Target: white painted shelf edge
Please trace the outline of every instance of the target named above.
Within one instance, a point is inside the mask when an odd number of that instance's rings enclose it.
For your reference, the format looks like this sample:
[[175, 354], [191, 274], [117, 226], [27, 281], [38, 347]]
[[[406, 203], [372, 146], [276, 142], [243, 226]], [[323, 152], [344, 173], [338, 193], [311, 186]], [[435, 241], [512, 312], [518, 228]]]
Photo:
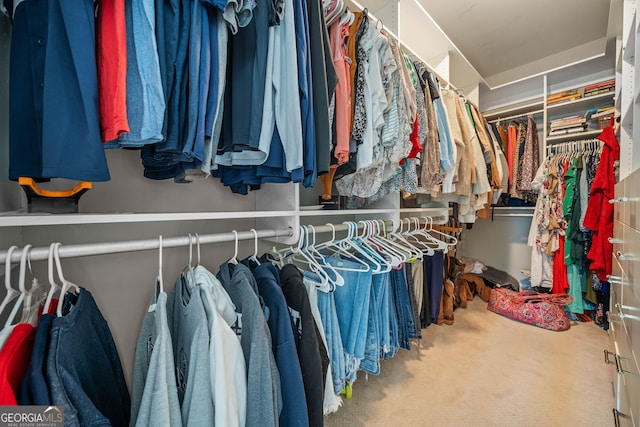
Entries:
[[196, 212], [174, 213], [142, 213], [82, 214], [21, 214], [0, 216], [0, 227], [16, 226], [74, 225], [85, 224], [103, 224], [149, 222], [187, 221], [260, 218], [293, 217], [297, 215], [297, 211], [247, 211], [243, 212]]
[[545, 139], [549, 142], [550, 141], [570, 140], [575, 139], [585, 139], [589, 137], [595, 137], [602, 133], [602, 129], [593, 129], [595, 130], [590, 130], [582, 132], [578, 132], [560, 135], [549, 136]]

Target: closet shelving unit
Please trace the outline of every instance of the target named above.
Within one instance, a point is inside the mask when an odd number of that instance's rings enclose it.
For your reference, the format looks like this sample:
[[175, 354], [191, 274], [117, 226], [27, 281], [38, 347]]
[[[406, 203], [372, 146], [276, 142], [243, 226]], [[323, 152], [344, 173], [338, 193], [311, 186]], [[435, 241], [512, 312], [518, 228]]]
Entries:
[[[550, 105], [546, 106], [547, 119], [545, 125], [551, 120], [569, 116], [573, 114], [580, 115], [584, 115], [589, 109], [600, 107], [607, 105], [614, 105], [615, 89], [608, 92]], [[546, 145], [566, 141], [594, 138], [601, 133], [601, 129], [595, 128], [592, 121], [585, 131], [559, 135], [548, 136], [548, 132], [545, 132], [545, 139]], [[615, 77], [611, 75], [611, 80]], [[575, 87], [569, 89], [576, 89]]]
[[636, 0], [625, 0], [623, 7], [623, 32], [618, 41], [618, 54], [616, 66], [616, 110], [620, 117], [620, 180], [615, 188], [614, 209], [613, 249], [612, 272], [610, 279], [611, 295], [609, 317], [610, 327], [609, 331], [610, 345], [605, 351], [605, 361], [614, 366], [616, 371], [614, 391], [616, 398], [616, 407], [612, 409], [616, 426], [640, 426], [640, 339], [640, 282], [635, 275], [638, 270], [640, 247], [640, 222], [637, 215], [640, 204], [640, 151], [637, 147], [637, 142], [640, 138], [640, 126], [633, 125], [640, 120], [640, 83], [636, 69], [640, 59], [638, 38], [640, 31]]

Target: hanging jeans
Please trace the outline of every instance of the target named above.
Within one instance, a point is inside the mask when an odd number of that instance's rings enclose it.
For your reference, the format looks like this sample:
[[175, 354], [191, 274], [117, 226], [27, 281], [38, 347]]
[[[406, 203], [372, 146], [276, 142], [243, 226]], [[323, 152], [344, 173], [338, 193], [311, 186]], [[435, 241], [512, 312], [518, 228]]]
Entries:
[[396, 312], [398, 323], [398, 332], [399, 346], [410, 351], [410, 344], [409, 339], [414, 336], [414, 323], [405, 274], [404, 265], [399, 269], [391, 270], [390, 274], [393, 292], [395, 296]]
[[396, 298], [391, 277], [391, 272], [387, 273], [388, 277], [387, 286], [388, 304], [387, 304], [389, 312], [388, 324], [387, 328], [389, 331], [389, 346], [386, 352], [383, 348], [383, 358], [387, 359], [394, 356], [398, 352], [399, 346], [399, 330], [398, 317], [396, 305]]
[[389, 297], [388, 293], [389, 285], [389, 273], [382, 273], [380, 274], [374, 274], [372, 278], [372, 285], [369, 309], [369, 314], [366, 345], [365, 350], [365, 356], [360, 365], [360, 370], [377, 376], [380, 372], [380, 359], [390, 348], [389, 307]]
[[440, 304], [442, 296], [444, 275], [443, 264], [444, 256], [443, 252], [437, 251], [431, 256], [424, 257], [424, 262], [426, 267], [425, 274], [425, 281], [427, 284], [429, 296], [429, 303], [430, 323], [437, 323], [440, 312]]
[[334, 292], [317, 292], [318, 301], [317, 302], [325, 332], [327, 343], [327, 349], [330, 360], [333, 384], [335, 394], [339, 394], [345, 387], [346, 380], [345, 365], [345, 360], [340, 328], [336, 311], [334, 296]]
[[[350, 381], [355, 381], [358, 368], [365, 354], [370, 299], [372, 283], [372, 271], [356, 271], [338, 270], [345, 282], [343, 286], [338, 286], [334, 292], [335, 305], [343, 343], [345, 358], [346, 378]], [[327, 262], [335, 268], [346, 268], [357, 270], [361, 268], [361, 264], [333, 257], [326, 257]]]
[[412, 336], [409, 338], [422, 338], [420, 324], [420, 320], [419, 316], [418, 305], [415, 292], [415, 287], [413, 271], [413, 267], [411, 263], [406, 263], [404, 267], [408, 292], [408, 296], [410, 304], [413, 323], [414, 327]]

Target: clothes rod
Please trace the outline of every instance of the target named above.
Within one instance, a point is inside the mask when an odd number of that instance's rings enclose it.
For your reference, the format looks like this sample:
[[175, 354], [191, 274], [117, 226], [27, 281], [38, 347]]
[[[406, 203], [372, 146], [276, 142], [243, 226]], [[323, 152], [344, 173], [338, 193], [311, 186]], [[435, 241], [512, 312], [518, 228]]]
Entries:
[[[61, 245], [59, 251], [60, 258], [69, 258], [150, 250], [159, 250], [159, 238], [151, 239], [127, 241], [80, 244]], [[198, 235], [201, 244], [209, 244], [235, 241], [236, 237], [232, 231], [225, 233], [221, 233]], [[183, 247], [190, 244], [188, 236], [163, 238], [162, 248]], [[256, 230], [258, 238], [267, 238], [293, 235], [293, 229], [274, 230]], [[32, 261], [48, 260], [49, 247], [33, 247], [29, 256]], [[250, 240], [255, 238], [255, 234], [251, 231], [239, 231], [237, 235], [238, 240]], [[13, 252], [11, 259], [13, 263], [20, 262], [22, 247]], [[6, 263], [7, 250], [0, 252], [0, 264]], [[191, 245], [196, 243], [196, 236], [192, 233]]]
[[[159, 250], [159, 238], [149, 239], [113, 242], [61, 245], [59, 251], [60, 258], [69, 258], [151, 250]], [[232, 232], [198, 235], [200, 244], [211, 244], [235, 241], [236, 235]], [[192, 236], [191, 243], [188, 236], [168, 237], [163, 239], [163, 248], [185, 247], [196, 242], [195, 234], [191, 232]], [[290, 228], [279, 230], [256, 230], [258, 239], [276, 237], [290, 237], [294, 235], [294, 230]], [[31, 249], [29, 257], [31, 261], [42, 261], [48, 259], [49, 247], [35, 247]], [[333, 231], [343, 231], [348, 229], [346, 224], [313, 226], [316, 233], [323, 233]], [[251, 231], [238, 231], [237, 240], [253, 240], [257, 236]], [[22, 248], [18, 248], [12, 253], [11, 262], [16, 263], [20, 261]], [[7, 250], [0, 251], [0, 265], [6, 262]], [[358, 223], [358, 228], [362, 227], [363, 223]]]
[[[69, 258], [151, 250], [159, 250], [159, 238], [151, 239], [111, 242], [61, 245], [59, 249], [59, 258]], [[236, 241], [236, 234], [232, 232], [198, 235], [200, 244], [210, 244]], [[344, 231], [348, 229], [347, 223], [356, 223], [358, 228], [362, 228], [367, 221], [362, 220], [357, 222], [351, 221], [337, 225], [330, 224], [308, 227], [316, 233], [323, 233], [337, 231]], [[191, 242], [188, 236], [168, 237], [163, 239], [162, 248], [186, 247], [196, 242], [196, 235], [192, 233]], [[292, 237], [295, 231], [291, 228], [279, 230], [256, 230], [258, 239], [277, 237]], [[30, 250], [29, 257], [30, 261], [42, 261], [48, 259], [49, 247], [35, 247]], [[238, 231], [237, 240], [254, 240], [257, 236], [252, 231]], [[18, 248], [12, 253], [11, 263], [17, 263], [21, 260], [22, 248]], [[0, 265], [6, 262], [7, 250], [0, 251]]]
[[504, 117], [500, 117], [493, 119], [487, 121], [490, 123], [495, 123], [499, 121], [508, 120], [515, 118], [531, 115], [543, 113], [544, 109], [540, 109], [536, 110], [530, 111], [520, 114], [516, 114]]
[[511, 214], [507, 213], [495, 213], [497, 214], [493, 214], [492, 217], [533, 217], [533, 213], [528, 214], [524, 214], [512, 213]]

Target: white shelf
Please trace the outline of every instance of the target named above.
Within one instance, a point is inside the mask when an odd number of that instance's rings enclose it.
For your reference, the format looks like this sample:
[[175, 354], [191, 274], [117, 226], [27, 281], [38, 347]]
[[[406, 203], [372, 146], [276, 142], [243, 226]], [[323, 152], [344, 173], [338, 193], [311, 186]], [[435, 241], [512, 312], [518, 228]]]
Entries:
[[489, 121], [500, 118], [500, 116], [511, 116], [525, 114], [535, 110], [543, 109], [544, 105], [544, 99], [541, 97], [537, 97], [532, 99], [513, 104], [500, 108], [483, 112], [484, 117]]
[[0, 227], [25, 226], [79, 225], [84, 224], [108, 224], [152, 222], [196, 221], [205, 220], [242, 219], [263, 218], [294, 217], [298, 213], [294, 211], [247, 211], [243, 212], [197, 212], [175, 213], [124, 213], [102, 214], [22, 214], [0, 216]]
[[615, 90], [611, 90], [610, 92], [573, 100], [551, 105], [547, 105], [547, 110], [549, 114], [558, 115], [569, 112], [574, 112], [579, 108], [585, 110], [585, 111], [598, 106], [603, 105], [603, 101], [609, 100], [613, 101]]
[[596, 129], [592, 130], [588, 130], [583, 132], [579, 132], [562, 135], [547, 136], [546, 140], [547, 142], [551, 142], [576, 140], [585, 139], [598, 136], [602, 131], [601, 129]]
[[384, 209], [358, 209], [336, 210], [329, 209], [327, 210], [323, 209], [299, 211], [299, 217], [331, 216], [349, 216], [358, 215], [381, 214], [392, 214], [397, 212], [397, 210], [392, 208], [386, 208]]

